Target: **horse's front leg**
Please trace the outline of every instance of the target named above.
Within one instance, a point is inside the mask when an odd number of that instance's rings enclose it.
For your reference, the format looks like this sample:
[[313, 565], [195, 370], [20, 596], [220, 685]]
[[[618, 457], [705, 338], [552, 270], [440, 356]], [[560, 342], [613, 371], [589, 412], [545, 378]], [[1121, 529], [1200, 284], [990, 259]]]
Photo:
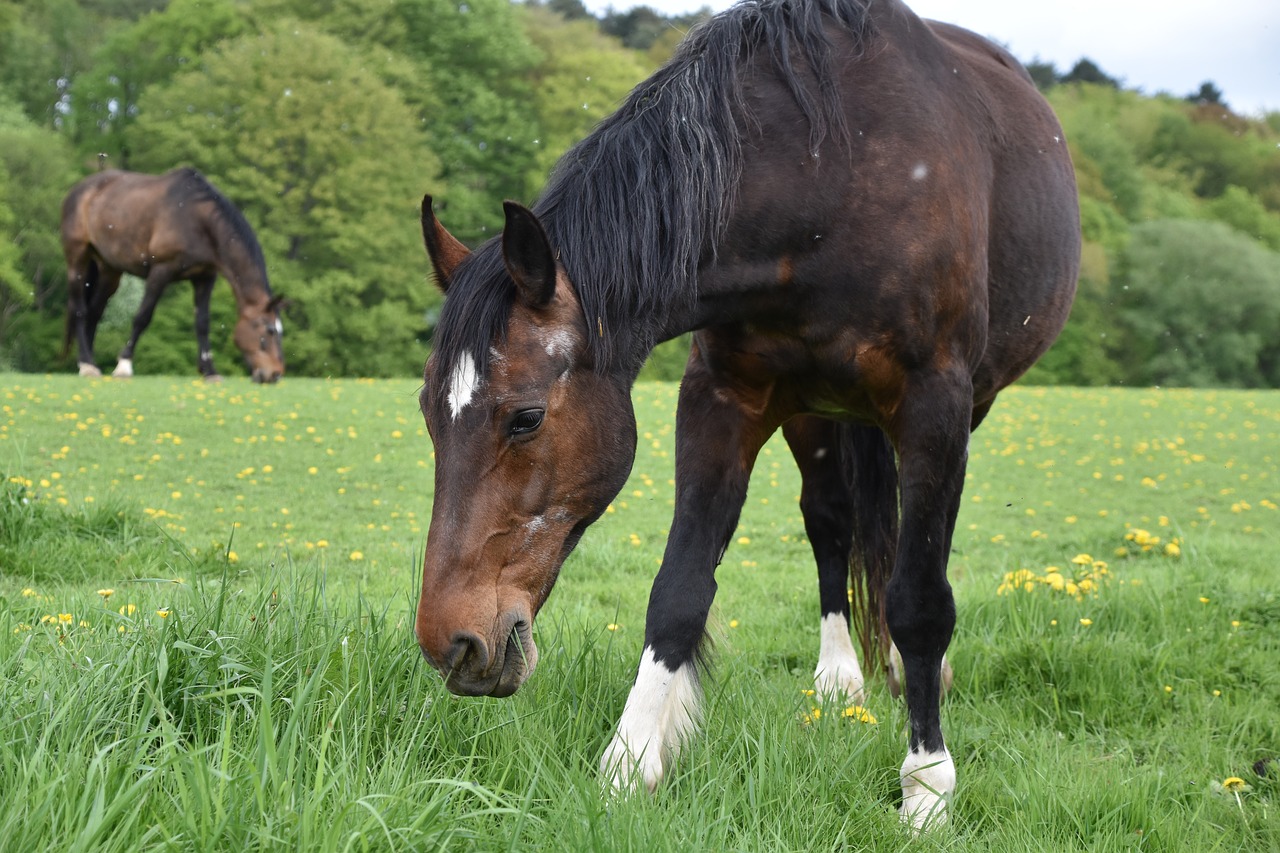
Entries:
[[210, 325], [210, 309], [211, 297], [216, 278], [214, 274], [200, 275], [193, 279], [194, 295], [195, 326], [198, 348], [197, 369], [207, 382], [217, 382], [222, 379], [214, 366], [209, 337]]
[[702, 366], [695, 351], [681, 387], [677, 415], [675, 512], [662, 564], [652, 587], [646, 619], [645, 642], [636, 679], [614, 735], [601, 760], [601, 773], [614, 791], [627, 791], [643, 786], [653, 791], [699, 722], [701, 698], [698, 667], [709, 610], [716, 591], [714, 572], [736, 527], [756, 454], [773, 428], [764, 424], [763, 405], [718, 386]]
[[894, 571], [886, 591], [886, 621], [906, 673], [905, 692], [910, 728], [908, 753], [901, 769], [902, 819], [917, 829], [946, 822], [949, 799], [956, 785], [955, 765], [945, 745], [940, 722], [940, 699], [943, 678], [942, 664], [955, 624], [955, 602], [945, 572], [964, 479], [972, 410], [972, 389], [967, 373], [951, 372], [912, 377], [893, 426], [900, 462], [902, 518]]
[[143, 297], [133, 320], [130, 336], [118, 357], [118, 363], [112, 375], [119, 378], [127, 378], [133, 376], [133, 357], [137, 342], [151, 322], [157, 303], [165, 288], [173, 281], [176, 271], [167, 265], [157, 265], [150, 269], [146, 279]]

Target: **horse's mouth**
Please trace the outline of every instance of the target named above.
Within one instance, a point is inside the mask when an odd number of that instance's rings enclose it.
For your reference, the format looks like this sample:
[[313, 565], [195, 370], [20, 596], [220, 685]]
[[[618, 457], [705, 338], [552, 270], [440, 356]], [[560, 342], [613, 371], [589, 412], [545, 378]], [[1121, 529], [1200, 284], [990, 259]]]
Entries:
[[467, 665], [474, 662], [474, 658], [469, 658], [453, 669], [443, 673], [447, 689], [458, 695], [503, 698], [514, 694], [531, 674], [536, 666], [538, 654], [529, 623], [525, 621], [517, 621], [507, 633], [505, 643], [499, 648], [495, 648], [492, 658], [482, 671]]

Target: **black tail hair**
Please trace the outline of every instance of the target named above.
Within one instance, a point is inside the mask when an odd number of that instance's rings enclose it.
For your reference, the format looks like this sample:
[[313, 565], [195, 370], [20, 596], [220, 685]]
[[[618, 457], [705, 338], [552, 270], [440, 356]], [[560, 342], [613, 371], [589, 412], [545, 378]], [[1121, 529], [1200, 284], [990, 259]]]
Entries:
[[849, 424], [843, 430], [847, 443], [845, 458], [848, 464], [853, 505], [853, 546], [850, 563], [852, 580], [851, 618], [857, 624], [863, 658], [869, 671], [887, 666], [890, 641], [885, 614], [885, 591], [893, 570], [898, 536], [900, 511], [897, 463], [894, 449], [885, 433], [877, 427]]

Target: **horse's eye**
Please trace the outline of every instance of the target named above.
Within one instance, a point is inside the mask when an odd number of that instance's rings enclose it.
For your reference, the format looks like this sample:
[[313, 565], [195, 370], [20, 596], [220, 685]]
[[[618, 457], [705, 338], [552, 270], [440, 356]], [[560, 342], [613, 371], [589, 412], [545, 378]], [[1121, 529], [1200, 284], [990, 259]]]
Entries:
[[527, 409], [519, 412], [512, 418], [509, 428], [509, 435], [514, 436], [531, 433], [539, 429], [542, 424], [544, 416], [544, 409]]

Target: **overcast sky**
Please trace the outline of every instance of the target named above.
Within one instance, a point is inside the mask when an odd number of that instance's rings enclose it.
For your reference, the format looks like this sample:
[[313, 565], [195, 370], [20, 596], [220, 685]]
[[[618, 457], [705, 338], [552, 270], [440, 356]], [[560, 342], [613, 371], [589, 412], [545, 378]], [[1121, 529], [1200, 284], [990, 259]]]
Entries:
[[[1181, 96], [1198, 90], [1202, 81], [1213, 80], [1235, 111], [1252, 115], [1267, 110], [1280, 110], [1280, 0], [1221, 0], [1216, 4], [1197, 0], [1081, 0], [1071, 3], [1049, 3], [1036, 0], [917, 0], [907, 3], [921, 16], [955, 23], [1004, 43], [1023, 61], [1039, 58], [1067, 71], [1082, 55], [1090, 58], [1106, 73], [1149, 95], [1164, 91]], [[598, 15], [611, 7], [620, 10], [647, 4], [665, 15], [683, 14], [707, 6], [718, 12], [732, 4], [730, 0], [585, 0], [586, 6]]]

